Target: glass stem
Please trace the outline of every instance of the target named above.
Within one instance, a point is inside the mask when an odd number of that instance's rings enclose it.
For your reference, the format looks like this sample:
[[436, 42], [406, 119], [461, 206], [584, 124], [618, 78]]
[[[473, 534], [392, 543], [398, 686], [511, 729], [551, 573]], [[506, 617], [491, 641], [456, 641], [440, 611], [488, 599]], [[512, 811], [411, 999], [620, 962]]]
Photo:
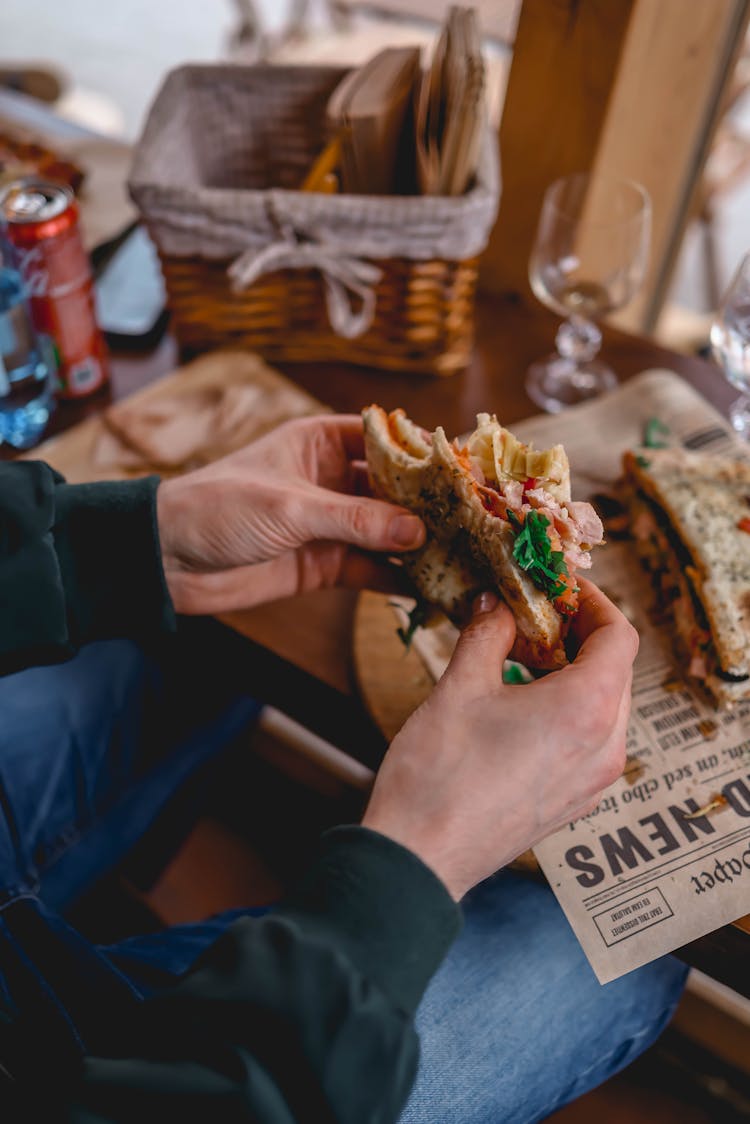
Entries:
[[595, 323], [578, 315], [572, 315], [569, 319], [563, 322], [558, 329], [556, 336], [556, 346], [559, 353], [562, 357], [578, 364], [591, 361], [597, 354], [601, 345], [602, 335], [600, 330]]

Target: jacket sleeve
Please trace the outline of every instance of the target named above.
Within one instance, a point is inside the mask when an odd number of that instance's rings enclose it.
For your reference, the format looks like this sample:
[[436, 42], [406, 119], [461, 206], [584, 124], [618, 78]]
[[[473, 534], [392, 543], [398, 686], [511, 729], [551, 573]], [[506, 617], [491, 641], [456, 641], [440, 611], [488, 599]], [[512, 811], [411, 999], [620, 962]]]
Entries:
[[95, 639], [149, 633], [174, 627], [173, 612], [162, 569], [155, 513], [156, 477], [132, 481], [71, 485], [41, 461], [0, 464], [0, 675], [35, 664], [60, 661], [74, 653], [82, 643]]
[[297, 890], [274, 914], [237, 921], [176, 987], [144, 1003], [111, 1058], [87, 1058], [68, 1095], [66, 1119], [71, 1124], [110, 1124], [114, 1122], [181, 1118], [270, 1124], [385, 1124], [397, 1120], [415, 1077], [419, 1049], [412, 1017], [424, 990], [460, 927], [460, 912], [440, 880], [412, 853], [384, 836], [360, 827], [344, 827], [326, 833], [320, 855]]

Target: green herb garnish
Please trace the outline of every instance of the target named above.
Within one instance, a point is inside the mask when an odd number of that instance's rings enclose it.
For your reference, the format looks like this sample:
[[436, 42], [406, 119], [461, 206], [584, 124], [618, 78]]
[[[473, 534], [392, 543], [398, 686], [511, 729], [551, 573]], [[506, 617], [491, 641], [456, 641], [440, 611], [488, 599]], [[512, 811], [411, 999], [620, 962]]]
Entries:
[[513, 555], [519, 566], [528, 573], [534, 583], [543, 590], [549, 600], [554, 600], [566, 591], [567, 583], [561, 579], [561, 575], [568, 576], [569, 571], [565, 562], [563, 551], [553, 551], [546, 529], [550, 521], [546, 516], [534, 510], [528, 511], [523, 526], [515, 514], [508, 508], [508, 518], [516, 533]]
[[418, 628], [424, 626], [427, 620], [429, 607], [428, 602], [418, 599], [408, 615], [408, 623], [407, 627], [398, 627], [397, 633], [407, 651], [410, 649], [413, 638]]
[[527, 681], [522, 670], [517, 663], [509, 662], [503, 669], [502, 678], [504, 684], [522, 684]]
[[646, 458], [640, 455], [636, 455], [636, 462], [638, 466], [644, 469], [649, 469], [652, 463]]
[[646, 448], [664, 448], [668, 447], [668, 439], [671, 432], [668, 426], [656, 417], [651, 417], [645, 424], [643, 444]]

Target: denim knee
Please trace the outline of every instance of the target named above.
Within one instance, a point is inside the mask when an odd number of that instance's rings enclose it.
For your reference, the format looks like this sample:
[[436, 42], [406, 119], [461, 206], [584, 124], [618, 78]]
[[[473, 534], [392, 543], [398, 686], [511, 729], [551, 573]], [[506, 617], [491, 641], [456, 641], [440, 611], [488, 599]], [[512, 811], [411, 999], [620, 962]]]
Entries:
[[39, 870], [72, 844], [108, 798], [118, 779], [132, 769], [148, 681], [153, 682], [156, 671], [135, 643], [120, 640], [90, 645], [65, 664], [31, 669], [0, 679], [0, 900], [37, 887]]

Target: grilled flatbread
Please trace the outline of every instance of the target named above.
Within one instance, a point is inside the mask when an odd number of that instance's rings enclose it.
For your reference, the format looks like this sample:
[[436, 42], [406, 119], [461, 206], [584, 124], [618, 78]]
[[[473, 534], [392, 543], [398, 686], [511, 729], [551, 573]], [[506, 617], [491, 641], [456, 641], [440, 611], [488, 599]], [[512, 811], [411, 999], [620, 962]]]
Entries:
[[702, 682], [719, 705], [730, 705], [750, 695], [750, 466], [745, 461], [669, 448], [627, 453], [624, 460], [626, 479], [630, 482], [631, 526], [644, 565], [651, 575], [661, 606], [670, 612], [688, 675]]
[[490, 415], [479, 415], [477, 429], [462, 445], [449, 441], [441, 427], [431, 434], [414, 425], [400, 409], [387, 415], [378, 405], [363, 410], [367, 461], [376, 493], [421, 515], [429, 534], [422, 549], [401, 557], [422, 598], [439, 607], [459, 626], [469, 618], [473, 600], [482, 590], [495, 588], [514, 611], [518, 636], [511, 656], [532, 668], [553, 669], [567, 662], [563, 642], [570, 617], [577, 609], [576, 569], [590, 566], [589, 548], [602, 540], [602, 524], [589, 504], [571, 502], [569, 467], [562, 445], [543, 452], [522, 444]]

